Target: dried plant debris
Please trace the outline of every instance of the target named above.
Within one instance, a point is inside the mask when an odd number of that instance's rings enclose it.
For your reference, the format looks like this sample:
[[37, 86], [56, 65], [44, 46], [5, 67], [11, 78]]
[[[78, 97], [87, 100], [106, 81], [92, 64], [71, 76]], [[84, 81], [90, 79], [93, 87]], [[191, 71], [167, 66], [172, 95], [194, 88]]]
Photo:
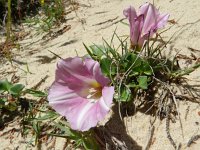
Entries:
[[199, 138], [200, 140], [200, 135], [195, 135], [194, 137], [193, 135], [189, 141], [188, 140], [187, 147], [190, 147], [194, 142], [195, 144], [195, 140], [196, 142]]
[[51, 31], [42, 37], [42, 39], [45, 41], [42, 42], [42, 46], [43, 45], [49, 41], [54, 39], [63, 34], [69, 30], [71, 29], [71, 25], [66, 25], [61, 29], [57, 30], [59, 31], [54, 31], [56, 32]]

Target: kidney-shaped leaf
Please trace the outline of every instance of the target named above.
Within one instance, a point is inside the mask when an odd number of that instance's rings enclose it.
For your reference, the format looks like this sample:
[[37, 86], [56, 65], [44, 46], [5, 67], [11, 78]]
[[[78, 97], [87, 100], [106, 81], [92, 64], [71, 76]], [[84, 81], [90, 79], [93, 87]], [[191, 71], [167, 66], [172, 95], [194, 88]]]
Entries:
[[7, 79], [3, 79], [5, 80], [0, 80], [0, 93], [4, 91], [8, 91], [12, 85], [11, 85], [10, 81], [9, 83]]
[[123, 102], [127, 102], [131, 100], [131, 89], [130, 91], [129, 87], [125, 86], [122, 86], [120, 91], [121, 91], [120, 95], [121, 93], [120, 97], [120, 101]]
[[16, 84], [12, 86], [9, 90], [10, 94], [17, 96], [18, 95], [21, 93], [24, 87], [24, 85], [22, 84]]
[[137, 80], [139, 84], [139, 87], [143, 89], [147, 89], [148, 83], [147, 85], [148, 79], [147, 81], [147, 76], [139, 76]]
[[107, 58], [104, 58], [100, 60], [100, 64], [101, 70], [103, 73], [104, 74], [107, 76], [109, 76], [111, 74], [112, 75], [116, 74], [116, 68], [113, 64], [112, 66], [112, 60], [111, 60]]

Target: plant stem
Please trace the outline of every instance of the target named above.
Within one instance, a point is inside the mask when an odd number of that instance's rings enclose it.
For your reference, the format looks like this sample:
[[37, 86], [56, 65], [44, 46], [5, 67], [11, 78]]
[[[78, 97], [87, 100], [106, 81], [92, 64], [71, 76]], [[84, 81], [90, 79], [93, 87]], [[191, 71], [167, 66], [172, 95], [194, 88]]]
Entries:
[[6, 30], [7, 34], [7, 37], [6, 41], [10, 40], [11, 34], [11, 21], [12, 23], [11, 16], [11, 1], [13, 0], [8, 0], [8, 11], [7, 24], [7, 32]]

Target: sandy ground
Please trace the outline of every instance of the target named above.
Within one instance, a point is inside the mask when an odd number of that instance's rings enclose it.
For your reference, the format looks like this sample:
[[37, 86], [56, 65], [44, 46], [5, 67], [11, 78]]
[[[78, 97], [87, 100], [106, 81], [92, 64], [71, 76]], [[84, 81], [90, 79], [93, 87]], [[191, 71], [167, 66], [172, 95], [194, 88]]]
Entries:
[[[43, 78], [47, 75], [48, 77], [44, 83], [40, 86], [40, 90], [47, 90], [53, 81], [54, 79], [55, 68], [58, 58], [54, 58], [54, 55], [47, 50], [49, 50], [57, 54], [63, 58], [75, 56], [77, 51], [79, 56], [86, 54], [85, 50], [82, 43], [90, 44], [94, 43], [101, 44], [103, 36], [106, 40], [110, 40], [113, 32], [116, 28], [118, 35], [129, 35], [129, 28], [121, 23], [120, 20], [124, 18], [123, 13], [123, 9], [131, 4], [136, 8], [137, 8], [145, 2], [144, 0], [77, 0], [80, 5], [76, 13], [72, 12], [66, 16], [68, 20], [61, 28], [67, 25], [71, 25], [71, 29], [53, 39], [46, 42], [42, 37], [46, 34], [36, 35], [32, 32], [24, 40], [20, 41], [21, 48], [19, 51], [15, 49], [15, 55], [14, 59], [21, 62], [14, 62], [14, 68], [8, 63], [1, 64], [0, 71], [0, 79], [7, 77], [9, 80], [14, 74], [20, 77], [20, 82], [31, 88]], [[197, 51], [193, 52], [188, 49], [188, 47], [195, 49], [200, 50], [200, 0], [154, 0], [155, 5], [159, 8], [161, 12], [170, 13], [170, 20], [173, 20], [177, 23], [163, 35], [166, 40], [176, 33], [172, 41], [167, 48], [168, 52], [172, 50], [181, 53], [190, 57], [192, 52], [198, 59], [200, 56], [200, 52]], [[186, 145], [189, 139], [193, 136], [200, 133], [200, 117], [198, 113], [200, 109], [198, 104], [187, 101], [179, 103], [180, 109], [179, 107], [183, 125], [183, 136], [181, 131], [179, 121], [170, 124], [170, 131], [176, 143], [182, 143], [182, 149], [187, 149], [196, 150], [200, 149], [200, 140], [188, 148]], [[128, 141], [134, 143], [128, 149], [144, 149], [148, 140], [151, 115], [140, 112], [137, 112], [137, 114], [131, 117], [126, 117], [124, 120], [126, 126], [127, 135], [132, 139]], [[157, 119], [155, 123], [155, 131], [153, 137], [153, 141], [150, 149], [155, 150], [167, 150], [174, 149], [167, 138], [165, 123], [167, 121]], [[13, 139], [13, 143], [10, 144], [8, 139], [3, 136], [0, 139], [0, 149], [15, 149], [18, 145], [20, 149], [25, 149], [25, 144], [20, 143], [20, 138], [18, 138], [16, 133], [17, 139]], [[199, 69], [188, 76], [190, 83], [195, 85], [199, 85], [200, 70]], [[62, 143], [60, 138], [55, 149], [59, 150], [62, 149]], [[23, 63], [27, 63], [31, 74], [23, 71], [22, 69], [26, 70], [26, 65]], [[25, 27], [25, 31], [30, 31], [30, 28]], [[185, 120], [185, 116], [188, 109], [189, 112]], [[169, 22], [168, 27], [172, 26]], [[151, 0], [147, 2], [153, 2]]]

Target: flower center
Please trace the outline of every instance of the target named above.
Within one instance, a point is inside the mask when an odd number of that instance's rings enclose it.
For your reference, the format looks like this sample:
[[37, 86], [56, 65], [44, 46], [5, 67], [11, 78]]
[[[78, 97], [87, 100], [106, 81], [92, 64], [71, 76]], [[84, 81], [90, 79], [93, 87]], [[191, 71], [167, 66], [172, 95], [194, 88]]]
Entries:
[[99, 99], [102, 95], [102, 89], [101, 85], [97, 82], [96, 81], [91, 83], [91, 89], [90, 87], [88, 93], [87, 98], [90, 99]]

